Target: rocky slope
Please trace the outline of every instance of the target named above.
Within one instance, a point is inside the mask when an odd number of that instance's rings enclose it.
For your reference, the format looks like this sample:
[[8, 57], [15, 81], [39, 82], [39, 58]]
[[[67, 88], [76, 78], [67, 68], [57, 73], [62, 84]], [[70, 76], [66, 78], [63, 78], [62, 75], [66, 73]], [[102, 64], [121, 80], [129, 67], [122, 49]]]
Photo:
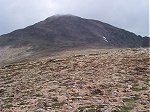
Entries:
[[3, 112], [148, 112], [150, 105], [149, 93], [150, 81], [150, 64], [149, 49], [102, 49], [100, 50], [91, 50], [76, 52], [67, 52], [62, 56], [45, 58], [35, 61], [18, 63], [0, 67], [0, 111]]
[[[79, 17], [71, 15], [62, 15], [60, 16], [57, 15], [50, 17], [45, 20], [28, 27], [11, 32], [11, 33], [0, 36], [0, 57], [9, 57], [7, 59], [5, 58], [1, 61], [0, 59], [0, 63], [5, 62], [8, 60], [17, 60], [27, 58], [32, 58], [28, 56], [32, 56], [35, 57], [35, 56], [39, 57], [52, 54], [55, 52], [70, 50], [75, 49], [99, 48], [122, 48], [145, 47], [149, 46], [149, 38], [143, 38], [133, 33], [110, 25], [96, 20], [86, 19]], [[25, 50], [23, 52], [18, 50], [20, 48]], [[11, 54], [10, 50], [15, 52], [15, 54]], [[8, 49], [3, 54], [4, 49]], [[30, 54], [31, 55], [26, 55], [26, 54]], [[6, 55], [4, 56], [4, 54], [8, 54]]]

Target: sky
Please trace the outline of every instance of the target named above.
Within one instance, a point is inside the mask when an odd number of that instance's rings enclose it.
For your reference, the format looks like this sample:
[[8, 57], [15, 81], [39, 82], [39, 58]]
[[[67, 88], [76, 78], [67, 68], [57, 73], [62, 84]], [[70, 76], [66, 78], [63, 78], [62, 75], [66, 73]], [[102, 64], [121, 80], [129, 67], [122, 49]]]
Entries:
[[136, 33], [137, 35], [148, 36], [149, 34], [149, 24], [150, 26], [149, 19], [150, 12], [149, 5], [149, 0], [0, 0], [0, 35], [5, 34], [17, 29], [20, 29], [46, 19], [46, 18], [56, 14], [70, 14], [82, 17], [84, 18], [93, 19], [99, 20], [103, 22], [108, 23], [114, 26]]

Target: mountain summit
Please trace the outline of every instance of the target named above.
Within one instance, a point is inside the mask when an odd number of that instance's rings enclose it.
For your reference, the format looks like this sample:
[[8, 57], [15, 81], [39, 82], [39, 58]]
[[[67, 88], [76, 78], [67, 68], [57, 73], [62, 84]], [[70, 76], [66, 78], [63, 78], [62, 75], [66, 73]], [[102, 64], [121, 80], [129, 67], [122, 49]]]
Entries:
[[[56, 52], [66, 50], [76, 49], [99, 48], [128, 48], [141, 47], [145, 47], [149, 46], [149, 42], [144, 40], [149, 40], [148, 36], [144, 38], [133, 33], [127, 31], [99, 21], [98, 20], [86, 19], [77, 16], [71, 15], [55, 15], [45, 19], [45, 20], [28, 27], [11, 32], [11, 33], [0, 36], [0, 53], [6, 47], [12, 50], [16, 49], [25, 48], [30, 48], [25, 52], [32, 52], [32, 55], [36, 54], [40, 54]], [[19, 56], [22, 55], [19, 51]]]

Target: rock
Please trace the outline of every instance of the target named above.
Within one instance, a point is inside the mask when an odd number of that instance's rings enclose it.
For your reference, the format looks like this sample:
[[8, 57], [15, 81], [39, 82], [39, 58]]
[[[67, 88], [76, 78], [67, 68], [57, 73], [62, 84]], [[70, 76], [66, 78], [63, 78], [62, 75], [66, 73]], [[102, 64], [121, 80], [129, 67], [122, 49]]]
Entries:
[[140, 103], [140, 104], [145, 105], [149, 103], [149, 102], [145, 100], [141, 100]]
[[51, 97], [52, 101], [54, 102], [58, 102], [58, 97], [54, 96], [55, 97]]
[[57, 99], [59, 103], [64, 102], [66, 102], [67, 98], [66, 96], [57, 96]]
[[102, 90], [98, 89], [93, 89], [92, 91], [91, 89], [91, 94], [96, 95], [96, 94], [103, 95], [104, 94]]
[[5, 92], [6, 90], [7, 92], [6, 88], [2, 87], [0, 89], [0, 95], [4, 94]]
[[49, 112], [44, 109], [40, 108], [35, 111], [36, 112]]

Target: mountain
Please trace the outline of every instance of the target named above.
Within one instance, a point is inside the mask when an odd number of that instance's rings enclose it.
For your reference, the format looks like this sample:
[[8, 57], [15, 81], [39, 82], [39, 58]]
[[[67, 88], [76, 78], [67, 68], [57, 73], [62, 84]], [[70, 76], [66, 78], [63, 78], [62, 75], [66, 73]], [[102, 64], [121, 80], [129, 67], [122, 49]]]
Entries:
[[142, 47], [149, 47], [150, 45], [150, 37], [146, 37], [146, 36], [142, 38]]
[[2, 57], [4, 61], [13, 58], [24, 58], [30, 56], [41, 56], [47, 54], [51, 54], [55, 52], [67, 50], [78, 49], [99, 48], [127, 48], [144, 47], [148, 47], [149, 45], [149, 37], [144, 38], [133, 33], [116, 27], [110, 25], [106, 23], [101, 22], [97, 20], [87, 19], [71, 15], [55, 15], [53, 16], [48, 18], [43, 21], [42, 21], [31, 26], [25, 27], [27, 28], [17, 30], [7, 34], [0, 36], [0, 53], [1, 53], [0, 57]]

